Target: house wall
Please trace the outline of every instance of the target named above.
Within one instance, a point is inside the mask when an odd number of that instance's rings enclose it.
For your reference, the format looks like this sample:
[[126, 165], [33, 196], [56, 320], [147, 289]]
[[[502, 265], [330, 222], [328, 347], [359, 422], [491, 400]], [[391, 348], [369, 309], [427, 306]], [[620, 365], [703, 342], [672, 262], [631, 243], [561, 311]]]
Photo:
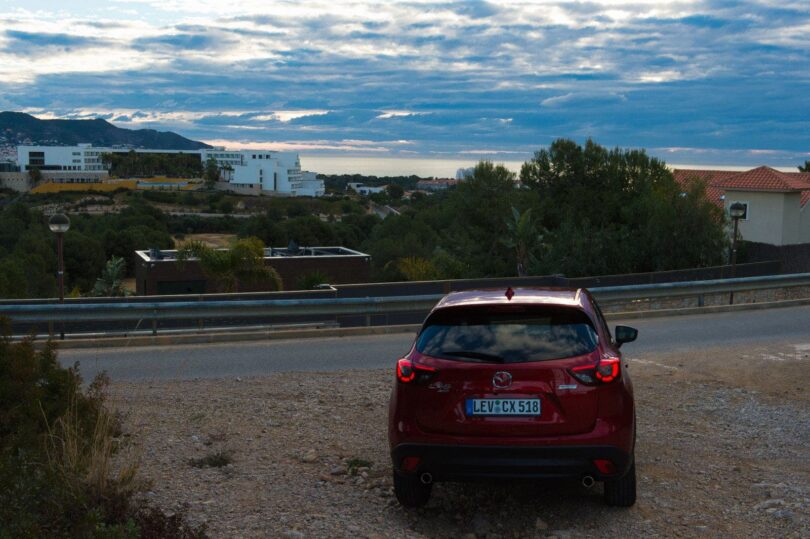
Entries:
[[[727, 214], [731, 204], [738, 201], [748, 203], [748, 216], [746, 220], [739, 220], [739, 231], [743, 239], [747, 241], [765, 243], [773, 245], [784, 245], [786, 239], [793, 239], [794, 243], [798, 241], [797, 233], [793, 235], [785, 233], [786, 212], [794, 212], [798, 217], [799, 207], [798, 197], [795, 201], [795, 206], [786, 204], [794, 199], [786, 200], [786, 193], [778, 192], [736, 191], [728, 189], [724, 202], [724, 208]], [[794, 222], [792, 218], [788, 218], [787, 223]]]
[[801, 196], [800, 192], [783, 193], [783, 199], [784, 203], [783, 210], [783, 232], [782, 245], [791, 245], [801, 243], [801, 201], [800, 203]]
[[810, 207], [810, 202], [805, 204], [804, 208], [801, 209], [799, 219], [799, 243], [810, 243], [810, 210], [807, 208]]

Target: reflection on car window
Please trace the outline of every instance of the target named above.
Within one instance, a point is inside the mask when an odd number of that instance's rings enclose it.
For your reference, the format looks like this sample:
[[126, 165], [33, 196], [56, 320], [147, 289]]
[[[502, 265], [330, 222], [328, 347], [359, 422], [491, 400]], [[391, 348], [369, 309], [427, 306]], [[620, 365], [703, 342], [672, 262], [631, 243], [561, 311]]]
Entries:
[[[417, 350], [426, 355], [462, 361], [474, 360], [489, 356], [505, 363], [511, 363], [548, 360], [586, 354], [594, 350], [597, 344], [597, 334], [586, 314], [574, 308], [523, 307], [505, 310], [489, 307], [447, 309], [435, 313], [428, 320], [417, 341]], [[470, 353], [466, 358], [463, 352]]]

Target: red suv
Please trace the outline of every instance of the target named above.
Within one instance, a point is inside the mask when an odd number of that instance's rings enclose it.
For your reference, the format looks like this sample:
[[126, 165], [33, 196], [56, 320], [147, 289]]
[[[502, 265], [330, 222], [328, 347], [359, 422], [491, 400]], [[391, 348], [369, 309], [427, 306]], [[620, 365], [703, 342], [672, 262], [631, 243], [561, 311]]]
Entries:
[[515, 289], [505, 290], [480, 290], [451, 293], [442, 299], [428, 315], [410, 352], [396, 363], [396, 379], [389, 406], [389, 441], [393, 463], [395, 494], [402, 505], [415, 508], [428, 502], [433, 482], [501, 478], [578, 478], [587, 488], [597, 481], [604, 481], [604, 498], [609, 505], [632, 506], [636, 498], [634, 455], [635, 417], [632, 385], [618, 349], [622, 343], [636, 340], [637, 330], [619, 325], [612, 336], [596, 303], [585, 289]]

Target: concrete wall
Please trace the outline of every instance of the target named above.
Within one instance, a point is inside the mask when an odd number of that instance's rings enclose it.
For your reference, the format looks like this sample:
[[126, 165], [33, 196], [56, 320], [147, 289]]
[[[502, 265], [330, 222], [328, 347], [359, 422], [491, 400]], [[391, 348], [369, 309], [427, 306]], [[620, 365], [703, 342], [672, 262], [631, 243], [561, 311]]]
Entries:
[[[229, 191], [241, 195], [245, 195], [258, 196], [263, 194], [260, 183], [252, 184], [244, 184], [232, 183], [225, 181], [220, 181], [215, 184], [215, 189], [223, 191]], [[266, 193], [270, 195], [275, 193]]]
[[41, 171], [42, 179], [56, 183], [98, 183], [109, 179], [109, 174], [105, 171], [98, 172], [94, 171]]
[[[102, 181], [108, 179], [107, 173], [87, 172], [66, 172], [44, 171], [41, 173], [45, 183], [51, 181], [55, 183], [97, 183]], [[0, 172], [0, 187], [14, 190], [20, 192], [28, 192], [35, 186], [31, 184], [28, 172]]]
[[0, 188], [5, 188], [20, 192], [29, 192], [32, 186], [30, 182], [28, 173], [24, 172], [0, 172]]
[[[303, 256], [301, 257], [281, 257], [265, 259], [265, 263], [273, 267], [280, 275], [285, 290], [296, 290], [297, 282], [302, 276], [318, 271], [328, 276], [329, 284], [364, 283], [370, 279], [370, 256]], [[148, 261], [136, 254], [136, 290], [138, 295], [175, 294], [192, 294], [220, 292], [208, 280], [196, 260], [186, 261], [181, 272], [179, 265], [174, 260]], [[264, 287], [242, 285], [239, 292], [254, 292], [265, 291]]]

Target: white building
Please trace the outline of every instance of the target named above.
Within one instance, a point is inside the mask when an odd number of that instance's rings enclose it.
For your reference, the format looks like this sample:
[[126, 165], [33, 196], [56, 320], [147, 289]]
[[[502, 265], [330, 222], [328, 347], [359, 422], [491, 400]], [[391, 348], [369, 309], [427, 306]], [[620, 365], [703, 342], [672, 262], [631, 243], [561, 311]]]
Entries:
[[363, 183], [351, 182], [347, 184], [347, 190], [352, 190], [361, 195], [366, 196], [377, 193], [381, 193], [386, 190], [387, 186], [378, 186], [376, 187], [364, 185]]
[[[213, 156], [220, 168], [222, 179], [237, 191], [259, 194], [293, 196], [323, 196], [325, 190], [323, 181], [317, 179], [316, 174], [302, 171], [297, 153], [254, 150], [227, 150], [223, 148], [197, 150], [169, 150], [133, 149], [138, 153], [197, 154], [203, 163]], [[126, 148], [94, 147], [90, 144], [80, 144], [76, 146], [19, 146], [17, 154], [21, 171], [25, 172], [33, 168], [39, 168], [45, 177], [50, 173], [81, 172], [91, 176], [106, 176], [109, 168], [101, 161], [104, 153], [126, 153], [133, 150]]]
[[222, 149], [201, 150], [203, 163], [213, 157], [219, 165], [223, 180], [236, 188], [260, 189], [263, 194], [273, 193], [294, 196], [323, 196], [325, 191], [323, 181], [317, 179], [316, 173], [302, 171], [298, 154], [293, 152], [279, 152], [263, 150], [250, 150], [230, 151]]

